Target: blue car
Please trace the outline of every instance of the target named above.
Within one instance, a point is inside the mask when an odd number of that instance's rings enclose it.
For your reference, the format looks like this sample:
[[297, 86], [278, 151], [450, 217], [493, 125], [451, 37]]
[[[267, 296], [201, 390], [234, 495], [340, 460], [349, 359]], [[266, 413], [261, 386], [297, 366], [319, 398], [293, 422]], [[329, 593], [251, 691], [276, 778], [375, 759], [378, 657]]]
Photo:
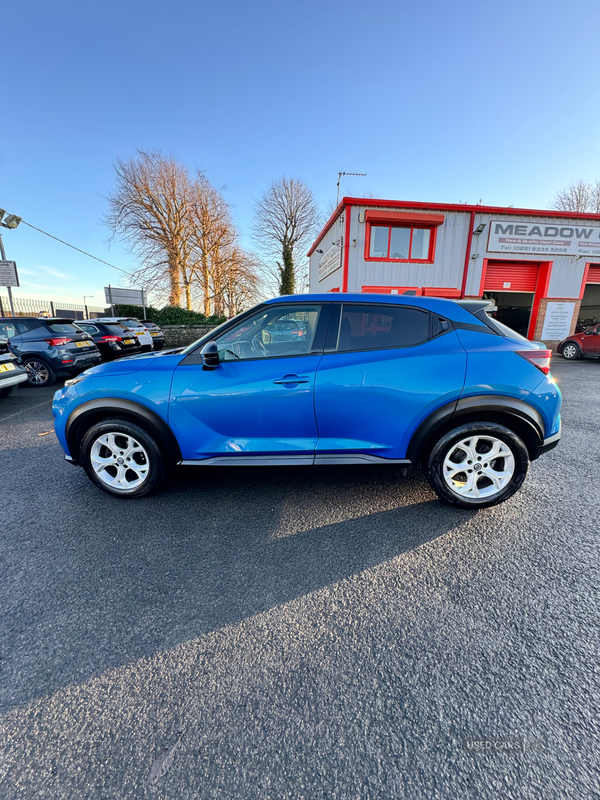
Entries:
[[[486, 314], [487, 301], [454, 301], [427, 297], [337, 294], [278, 296], [221, 325], [184, 350], [155, 352], [99, 365], [70, 380], [54, 396], [53, 411], [56, 433], [70, 463], [81, 465], [98, 488], [120, 498], [139, 498], [159, 486], [174, 465], [214, 466], [387, 464], [402, 468], [421, 462], [432, 487], [443, 501], [462, 508], [482, 508], [503, 501], [520, 489], [530, 461], [559, 444], [561, 393], [549, 372], [551, 352], [541, 343], [530, 342]], [[262, 335], [284, 320], [293, 320], [306, 334], [284, 340]]]

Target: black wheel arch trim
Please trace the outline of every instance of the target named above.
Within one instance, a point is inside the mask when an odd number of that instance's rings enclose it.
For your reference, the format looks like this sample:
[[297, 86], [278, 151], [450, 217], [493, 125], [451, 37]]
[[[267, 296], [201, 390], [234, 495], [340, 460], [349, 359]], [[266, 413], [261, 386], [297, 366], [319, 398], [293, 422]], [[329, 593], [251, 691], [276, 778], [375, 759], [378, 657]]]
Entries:
[[414, 433], [407, 449], [406, 458], [418, 460], [423, 449], [434, 434], [450, 422], [460, 424], [462, 418], [471, 417], [478, 413], [485, 414], [496, 413], [510, 416], [519, 420], [521, 429], [525, 423], [528, 434], [526, 444], [529, 450], [531, 461], [537, 458], [541, 451], [544, 439], [545, 426], [542, 416], [534, 407], [522, 400], [501, 395], [476, 395], [458, 399], [438, 409], [423, 421]]
[[147, 428], [159, 439], [159, 443], [163, 445], [165, 457], [172, 463], [176, 463], [182, 459], [180, 447], [174, 434], [166, 422], [155, 412], [146, 406], [124, 398], [115, 398], [103, 397], [103, 398], [86, 401], [72, 411], [65, 424], [65, 435], [69, 450], [74, 461], [78, 458], [77, 445], [80, 438], [79, 433], [86, 419], [92, 423], [97, 420], [123, 414], [134, 422], [140, 423]]

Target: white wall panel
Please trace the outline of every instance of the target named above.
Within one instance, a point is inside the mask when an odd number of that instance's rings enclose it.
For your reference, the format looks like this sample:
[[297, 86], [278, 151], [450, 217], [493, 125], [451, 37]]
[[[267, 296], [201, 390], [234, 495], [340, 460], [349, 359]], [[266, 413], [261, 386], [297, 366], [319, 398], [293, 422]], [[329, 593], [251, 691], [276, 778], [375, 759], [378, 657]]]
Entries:
[[[344, 232], [345, 213], [350, 213], [349, 260], [348, 291], [361, 292], [364, 286], [461, 288], [466, 249], [472, 212], [458, 210], [442, 211], [446, 219], [438, 229], [433, 264], [365, 261], [366, 224], [358, 221], [359, 214], [373, 206], [352, 206], [342, 213], [317, 246], [325, 252]], [[485, 258], [512, 261], [553, 261], [548, 297], [579, 297], [586, 258], [566, 255], [501, 253], [487, 251], [490, 220], [501, 218], [507, 222], [524, 222], [528, 224], [564, 224], [564, 219], [551, 216], [521, 216], [517, 214], [475, 212], [474, 229], [482, 222], [487, 226], [481, 235], [473, 236], [469, 255], [466, 296], [479, 296], [483, 263]], [[318, 282], [318, 261], [321, 255], [315, 252], [310, 259], [310, 291], [325, 292], [338, 287], [341, 292], [343, 285], [343, 266], [322, 281]], [[600, 221], [580, 220], [569, 220], [569, 224], [594, 225], [600, 227]], [[418, 213], [425, 209], [403, 209], [403, 211]], [[393, 207], [378, 207], [378, 210], [398, 210]]]

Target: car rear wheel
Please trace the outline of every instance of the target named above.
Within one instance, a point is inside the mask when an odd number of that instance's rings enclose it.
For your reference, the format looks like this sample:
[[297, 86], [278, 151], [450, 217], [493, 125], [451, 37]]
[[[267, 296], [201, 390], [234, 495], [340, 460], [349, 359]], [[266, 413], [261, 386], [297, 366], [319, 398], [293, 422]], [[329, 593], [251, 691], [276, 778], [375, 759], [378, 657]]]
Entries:
[[572, 360], [579, 358], [581, 353], [579, 346], [573, 342], [569, 342], [564, 345], [561, 351], [561, 354], [565, 359]]
[[44, 361], [34, 358], [24, 360], [24, 365], [27, 372], [27, 383], [31, 386], [40, 387], [52, 385], [56, 380], [56, 374], [52, 368]]
[[144, 496], [159, 486], [168, 475], [164, 457], [159, 446], [150, 433], [129, 420], [115, 418], [101, 421], [92, 426], [83, 436], [80, 447], [80, 462], [93, 483], [107, 493], [121, 498], [135, 498]]
[[504, 426], [483, 421], [468, 423], [456, 428], [443, 435], [433, 447], [427, 461], [427, 476], [431, 486], [441, 499], [452, 505], [463, 508], [483, 508], [495, 505], [509, 498], [520, 488], [527, 474], [529, 459], [528, 452], [522, 440], [512, 431]]

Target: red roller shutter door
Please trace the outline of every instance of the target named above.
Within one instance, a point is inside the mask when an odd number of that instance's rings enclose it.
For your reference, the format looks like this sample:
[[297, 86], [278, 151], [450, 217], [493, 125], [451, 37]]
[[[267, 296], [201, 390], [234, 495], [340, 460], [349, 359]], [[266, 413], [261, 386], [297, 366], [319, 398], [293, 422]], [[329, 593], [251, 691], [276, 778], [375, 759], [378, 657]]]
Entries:
[[593, 283], [597, 284], [600, 283], [600, 265], [590, 265], [587, 277], [587, 283]]
[[535, 292], [539, 269], [539, 263], [523, 262], [523, 263], [496, 261], [488, 260], [484, 286], [484, 290], [495, 291], [526, 292]]

